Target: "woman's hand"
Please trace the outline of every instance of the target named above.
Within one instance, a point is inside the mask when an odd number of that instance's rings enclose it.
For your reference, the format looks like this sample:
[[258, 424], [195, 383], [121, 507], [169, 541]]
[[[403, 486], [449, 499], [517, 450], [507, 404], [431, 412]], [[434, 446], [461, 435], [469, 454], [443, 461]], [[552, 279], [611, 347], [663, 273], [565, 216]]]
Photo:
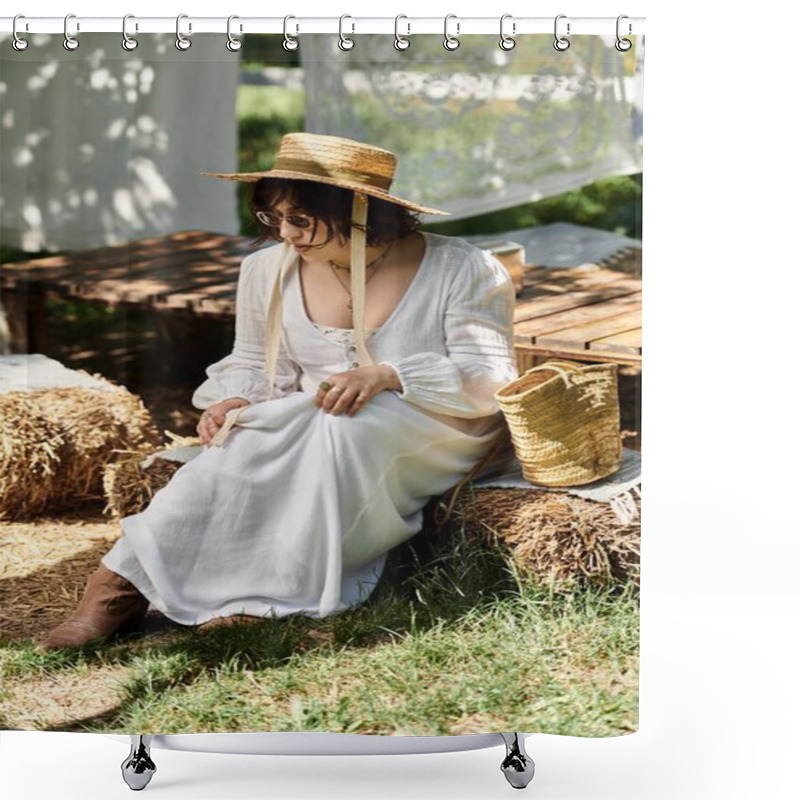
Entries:
[[315, 404], [325, 412], [337, 415], [344, 413], [353, 416], [374, 396], [384, 390], [402, 391], [402, 386], [394, 369], [387, 365], [362, 366], [346, 372], [334, 374], [321, 383], [315, 398]]
[[210, 406], [202, 414], [196, 429], [204, 445], [209, 445], [211, 439], [223, 424], [227, 412], [232, 409], [250, 405], [249, 401], [239, 397], [234, 398], [230, 398]]

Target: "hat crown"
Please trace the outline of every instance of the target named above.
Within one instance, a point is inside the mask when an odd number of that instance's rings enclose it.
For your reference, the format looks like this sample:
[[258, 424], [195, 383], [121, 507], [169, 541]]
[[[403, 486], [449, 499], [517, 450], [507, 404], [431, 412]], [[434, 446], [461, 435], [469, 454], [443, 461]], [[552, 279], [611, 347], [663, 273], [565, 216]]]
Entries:
[[356, 183], [384, 190], [389, 188], [394, 176], [397, 160], [393, 152], [361, 142], [334, 136], [306, 133], [292, 133], [282, 138], [276, 159], [274, 169], [308, 174], [310, 178], [324, 177]]

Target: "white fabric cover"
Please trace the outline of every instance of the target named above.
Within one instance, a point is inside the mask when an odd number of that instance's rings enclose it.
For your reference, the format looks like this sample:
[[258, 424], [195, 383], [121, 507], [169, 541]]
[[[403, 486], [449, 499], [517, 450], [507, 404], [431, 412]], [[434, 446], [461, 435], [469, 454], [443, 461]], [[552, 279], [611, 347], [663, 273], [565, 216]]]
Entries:
[[495, 35], [465, 35], [457, 51], [446, 51], [439, 36], [411, 36], [411, 47], [399, 53], [384, 36], [356, 36], [356, 46], [345, 55], [338, 51], [336, 36], [304, 33], [300, 52], [306, 92], [306, 130], [363, 140], [402, 154], [392, 191], [402, 197], [453, 213], [451, 219], [474, 216], [559, 194], [609, 176], [642, 170], [641, 136], [643, 37], [632, 36], [633, 48], [624, 54], [615, 49], [615, 36], [575, 36], [566, 52], [555, 52], [552, 36], [534, 35], [518, 36], [514, 50], [503, 52]]
[[137, 50], [128, 53], [121, 46], [121, 33], [92, 33], [80, 37], [80, 48], [70, 52], [63, 48], [63, 37], [50, 34], [28, 35], [29, 47], [20, 53], [11, 48], [11, 34], [0, 35], [0, 236], [4, 245], [29, 251], [86, 249], [189, 229], [237, 232], [234, 185], [201, 177], [200, 170], [235, 170], [237, 137], [235, 114], [240, 55], [228, 52], [216, 34], [193, 34], [191, 48], [183, 52], [176, 50], [174, 33], [140, 35]]
[[367, 339], [374, 360], [393, 364], [400, 376], [404, 391], [379, 393], [356, 416], [331, 416], [312, 403], [319, 381], [352, 365], [346, 331], [332, 336], [306, 317], [297, 270], [287, 279], [283, 305], [284, 345], [280, 354], [278, 394], [268, 401], [269, 383], [264, 372], [264, 319], [282, 247], [272, 247], [248, 256], [243, 262], [237, 298], [236, 338], [232, 354], [208, 368], [208, 379], [197, 391], [193, 401], [201, 408], [228, 397], [243, 396], [251, 402], [222, 446], [208, 448], [180, 469], [144, 512], [122, 520], [124, 535], [102, 562], [131, 580], [161, 612], [179, 623], [194, 624], [236, 613], [265, 616], [297, 613], [323, 617], [366, 599], [379, 579], [388, 550], [420, 530], [424, 503], [456, 483], [490, 447], [499, 414], [492, 394], [517, 374], [512, 340], [513, 288], [506, 272], [489, 254], [461, 240], [425, 233], [426, 251], [415, 278], [390, 318]]
[[107, 381], [90, 375], [84, 371], [69, 369], [59, 362], [42, 354], [12, 354], [8, 355], [0, 355], [0, 394], [13, 391], [29, 391], [73, 387], [82, 387], [114, 392], [115, 387]]

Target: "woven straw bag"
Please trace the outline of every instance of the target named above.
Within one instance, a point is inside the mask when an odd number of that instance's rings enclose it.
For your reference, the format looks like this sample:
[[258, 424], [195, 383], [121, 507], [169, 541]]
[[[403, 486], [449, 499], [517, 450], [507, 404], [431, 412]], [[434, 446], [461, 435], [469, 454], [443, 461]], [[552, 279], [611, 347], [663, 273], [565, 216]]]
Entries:
[[515, 451], [525, 478], [532, 483], [555, 487], [583, 485], [611, 475], [619, 469], [622, 455], [616, 364], [583, 365], [568, 361], [552, 361], [533, 368], [498, 391], [495, 397], [507, 421]]

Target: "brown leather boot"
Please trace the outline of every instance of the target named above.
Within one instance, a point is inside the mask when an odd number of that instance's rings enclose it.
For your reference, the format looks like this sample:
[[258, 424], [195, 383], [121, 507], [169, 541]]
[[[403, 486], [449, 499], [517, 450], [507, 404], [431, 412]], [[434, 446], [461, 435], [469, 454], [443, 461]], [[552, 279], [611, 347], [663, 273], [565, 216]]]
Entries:
[[67, 620], [52, 631], [44, 642], [44, 646], [51, 649], [80, 646], [100, 637], [106, 638], [122, 629], [133, 629], [141, 625], [150, 603], [131, 582], [101, 565], [90, 577], [80, 604]]

